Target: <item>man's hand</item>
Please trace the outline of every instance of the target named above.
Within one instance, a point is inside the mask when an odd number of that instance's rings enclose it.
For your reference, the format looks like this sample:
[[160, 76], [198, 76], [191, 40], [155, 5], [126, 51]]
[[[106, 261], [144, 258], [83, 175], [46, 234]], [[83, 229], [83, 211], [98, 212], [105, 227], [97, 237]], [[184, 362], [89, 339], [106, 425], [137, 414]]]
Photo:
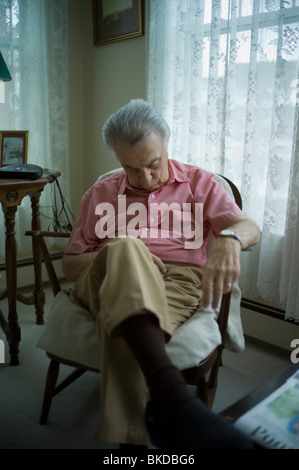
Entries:
[[211, 304], [213, 308], [218, 308], [223, 293], [226, 293], [230, 291], [233, 283], [237, 281], [240, 273], [240, 258], [241, 246], [239, 242], [232, 238], [219, 238], [211, 248], [208, 256], [206, 265], [203, 272], [202, 287], [203, 295], [202, 302], [204, 307], [208, 307]]
[[151, 253], [152, 258], [154, 263], [158, 268], [162, 275], [166, 272], [166, 268], [164, 264], [161, 259], [157, 256]]
[[244, 250], [251, 246], [255, 245], [260, 240], [260, 232], [256, 224], [245, 216], [241, 216], [232, 220], [226, 227], [236, 232], [242, 241], [242, 248], [239, 242], [233, 238], [227, 237], [219, 237], [210, 250], [207, 256], [207, 261], [203, 273], [202, 285], [203, 295], [202, 303], [204, 307], [208, 307], [211, 303], [213, 308], [218, 308], [223, 293], [230, 292], [233, 283], [237, 281], [240, 273], [240, 257], [241, 249]]

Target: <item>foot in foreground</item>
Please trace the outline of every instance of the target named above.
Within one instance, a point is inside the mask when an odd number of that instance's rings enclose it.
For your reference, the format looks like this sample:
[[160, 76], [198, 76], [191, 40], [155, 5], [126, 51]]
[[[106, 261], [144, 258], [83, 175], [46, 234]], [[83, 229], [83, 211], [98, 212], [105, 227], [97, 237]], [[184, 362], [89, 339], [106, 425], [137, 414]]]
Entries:
[[254, 442], [222, 417], [212, 412], [197, 398], [192, 397], [181, 404], [169, 420], [162, 420], [153, 403], [149, 401], [146, 411], [145, 422], [152, 443], [156, 446], [163, 449], [235, 449], [256, 449]]

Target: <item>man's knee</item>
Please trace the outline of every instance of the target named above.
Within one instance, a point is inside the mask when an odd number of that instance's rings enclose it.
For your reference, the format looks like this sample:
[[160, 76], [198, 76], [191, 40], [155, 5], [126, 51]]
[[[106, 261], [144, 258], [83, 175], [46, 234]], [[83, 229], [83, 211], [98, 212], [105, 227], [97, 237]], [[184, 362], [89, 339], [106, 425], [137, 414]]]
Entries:
[[148, 249], [140, 239], [129, 236], [123, 237], [115, 238], [110, 241], [99, 251], [98, 256], [96, 256], [93, 262], [93, 267], [105, 266], [108, 256], [110, 259], [114, 257], [119, 261], [126, 258], [136, 261], [139, 253], [140, 256], [148, 258], [148, 261], [152, 259], [151, 255]]
[[129, 247], [134, 246], [145, 247], [144, 243], [139, 239], [138, 238], [127, 235], [128, 236], [118, 237], [117, 237], [113, 239], [106, 244], [106, 246], [116, 246], [114, 245], [123, 246], [127, 246]]
[[146, 254], [148, 256], [150, 256], [150, 252], [143, 242], [139, 239], [131, 236], [126, 236], [124, 237], [115, 238], [108, 242], [103, 249], [111, 250], [112, 252], [116, 251], [121, 255], [125, 255], [125, 253], [133, 253], [138, 252]]

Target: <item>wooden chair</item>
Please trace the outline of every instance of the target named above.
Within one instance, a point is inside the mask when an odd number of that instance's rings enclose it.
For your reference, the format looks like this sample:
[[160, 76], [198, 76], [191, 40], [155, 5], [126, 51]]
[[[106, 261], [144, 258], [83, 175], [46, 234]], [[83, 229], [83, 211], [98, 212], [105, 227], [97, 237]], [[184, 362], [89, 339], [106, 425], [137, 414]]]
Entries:
[[[219, 366], [221, 365], [222, 352], [227, 340], [227, 329], [231, 300], [231, 292], [223, 295], [219, 313], [217, 320], [221, 339], [218, 345], [202, 360], [194, 366], [181, 369], [182, 374], [188, 384], [196, 386], [196, 394], [200, 398], [211, 408], [213, 404], [217, 386]], [[46, 424], [53, 397], [62, 391], [83, 374], [87, 371], [100, 372], [99, 368], [78, 362], [47, 351], [50, 361], [46, 382], [42, 408], [40, 419], [40, 424]], [[31, 236], [39, 242], [44, 261], [55, 298], [62, 291], [61, 286], [54, 269], [47, 247], [45, 239], [48, 237], [69, 237], [68, 233], [62, 233], [39, 231], [29, 231], [25, 234]], [[240, 193], [236, 187], [232, 182], [225, 178], [218, 176], [221, 182], [229, 186], [231, 193], [241, 209], [242, 203]], [[69, 366], [74, 369], [70, 375], [57, 385], [59, 370], [61, 364]], [[96, 336], [96, 327], [94, 330]]]

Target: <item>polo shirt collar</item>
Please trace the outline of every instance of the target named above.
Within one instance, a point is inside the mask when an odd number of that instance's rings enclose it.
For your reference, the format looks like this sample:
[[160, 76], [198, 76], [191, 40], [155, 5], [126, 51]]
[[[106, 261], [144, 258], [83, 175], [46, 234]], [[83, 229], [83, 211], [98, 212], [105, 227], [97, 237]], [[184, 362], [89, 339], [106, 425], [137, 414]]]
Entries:
[[124, 194], [127, 188], [130, 189], [132, 189], [129, 184], [128, 181], [127, 176], [125, 171], [123, 170], [121, 177], [120, 185], [119, 190], [119, 194]]
[[168, 161], [169, 171], [169, 179], [167, 184], [170, 184], [174, 182], [174, 181], [181, 182], [188, 182], [190, 181], [189, 178], [188, 178], [180, 167], [180, 165], [177, 161], [175, 166], [173, 162], [173, 161], [169, 159]]
[[[168, 162], [169, 174], [169, 179], [166, 185], [170, 184], [176, 181], [179, 182], [187, 182], [191, 181], [189, 179], [180, 168], [178, 162], [176, 162], [176, 167], [173, 163], [169, 158]], [[131, 191], [135, 189], [131, 187], [128, 181], [127, 175], [126, 175], [125, 171], [124, 171], [121, 177], [119, 192], [119, 194], [124, 194], [126, 190], [127, 189]]]

